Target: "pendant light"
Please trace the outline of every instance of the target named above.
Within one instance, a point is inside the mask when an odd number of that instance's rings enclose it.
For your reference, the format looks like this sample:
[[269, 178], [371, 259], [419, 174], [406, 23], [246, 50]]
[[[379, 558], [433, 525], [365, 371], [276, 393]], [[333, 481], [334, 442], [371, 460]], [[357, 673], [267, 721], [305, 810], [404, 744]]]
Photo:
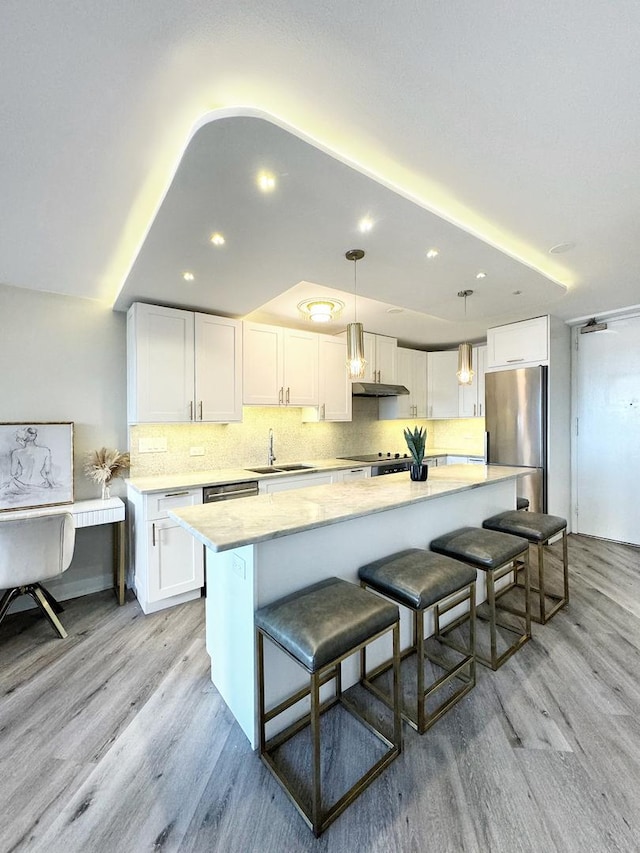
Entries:
[[357, 321], [357, 261], [364, 257], [365, 253], [362, 249], [353, 249], [346, 252], [345, 256], [347, 260], [354, 262], [354, 322], [348, 324], [346, 329], [347, 341], [347, 366], [348, 374], [351, 379], [359, 379], [364, 378], [366, 362], [364, 356], [364, 334], [363, 325]]
[[[457, 376], [459, 385], [470, 385], [473, 381], [474, 372], [472, 368], [472, 347], [470, 343], [466, 342], [460, 344], [458, 350], [458, 365]], [[458, 297], [464, 298], [465, 314], [466, 321], [466, 303], [467, 297], [473, 294], [473, 290], [466, 289], [458, 292]]]

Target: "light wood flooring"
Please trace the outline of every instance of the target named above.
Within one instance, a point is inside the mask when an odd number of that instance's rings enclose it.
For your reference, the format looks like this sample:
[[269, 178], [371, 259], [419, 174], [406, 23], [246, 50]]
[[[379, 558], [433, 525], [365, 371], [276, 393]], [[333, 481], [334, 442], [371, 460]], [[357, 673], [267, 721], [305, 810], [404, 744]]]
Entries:
[[[35, 612], [11, 614], [0, 627], [0, 850], [59, 853], [136, 853], [147, 851], [250, 853], [254, 851], [330, 851], [334, 853], [437, 853], [465, 851], [504, 853], [640, 851], [640, 549], [577, 536], [570, 536], [571, 604], [545, 626], [533, 625], [534, 638], [496, 673], [480, 666], [477, 687], [422, 738], [405, 726], [404, 754], [316, 841], [251, 748], [209, 680], [202, 600], [146, 617], [133, 599], [120, 609], [110, 591], [68, 602], [62, 618], [70, 637], [61, 641]], [[330, 757], [335, 762], [361, 750], [355, 735]]]

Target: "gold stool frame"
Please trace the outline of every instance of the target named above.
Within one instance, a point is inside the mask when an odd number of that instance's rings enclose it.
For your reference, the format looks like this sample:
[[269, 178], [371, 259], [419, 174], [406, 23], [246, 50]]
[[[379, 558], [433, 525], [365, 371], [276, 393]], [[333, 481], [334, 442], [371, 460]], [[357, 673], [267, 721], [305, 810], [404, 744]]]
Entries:
[[[309, 670], [293, 655], [279, 644], [268, 632], [256, 627], [257, 649], [259, 736], [259, 749], [260, 757], [285, 791], [309, 828], [317, 838], [402, 751], [400, 676], [399, 618], [389, 627], [373, 635], [314, 672]], [[389, 748], [387, 752], [345, 793], [331, 806], [324, 809], [322, 799], [320, 728], [320, 715], [339, 703]], [[390, 631], [393, 635], [393, 691], [394, 695], [393, 718], [393, 736], [391, 740], [369, 722], [342, 693], [341, 665], [343, 661]], [[264, 636], [310, 675], [310, 683], [270, 710], [265, 710], [264, 651]], [[308, 725], [311, 729], [312, 751], [312, 798], [310, 810], [305, 804], [285, 774], [277, 765], [272, 756], [272, 752]], [[266, 739], [266, 724], [283, 712], [310, 695], [310, 711], [270, 739]], [[335, 696], [320, 702], [320, 687], [335, 679]]]

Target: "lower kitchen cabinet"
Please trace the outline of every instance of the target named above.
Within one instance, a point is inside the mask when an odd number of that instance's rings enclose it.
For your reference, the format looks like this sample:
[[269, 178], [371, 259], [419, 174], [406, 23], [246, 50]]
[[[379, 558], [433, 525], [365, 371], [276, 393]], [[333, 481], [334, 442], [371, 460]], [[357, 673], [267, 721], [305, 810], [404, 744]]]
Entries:
[[371, 466], [363, 466], [360, 467], [333, 472], [333, 482], [347, 482], [367, 478], [371, 476]]
[[143, 613], [151, 613], [199, 597], [204, 583], [204, 547], [174, 521], [168, 517], [168, 510], [202, 504], [202, 488], [186, 489], [159, 493], [141, 494], [128, 488], [128, 501], [130, 532], [130, 546], [134, 571], [134, 589]]
[[310, 474], [300, 474], [289, 477], [281, 477], [268, 480], [267, 479], [259, 481], [259, 494], [267, 494], [282, 491], [303, 488], [309, 486], [330, 484], [334, 481], [333, 476], [336, 472], [329, 472], [317, 472]]

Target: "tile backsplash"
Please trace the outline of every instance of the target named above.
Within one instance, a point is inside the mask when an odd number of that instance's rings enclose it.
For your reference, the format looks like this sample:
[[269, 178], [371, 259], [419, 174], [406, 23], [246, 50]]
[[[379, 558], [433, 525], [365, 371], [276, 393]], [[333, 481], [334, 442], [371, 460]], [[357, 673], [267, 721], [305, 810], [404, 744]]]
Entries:
[[[460, 450], [473, 454], [483, 452], [484, 419], [438, 420], [378, 420], [378, 403], [377, 399], [354, 397], [353, 402], [353, 421], [346, 423], [301, 423], [301, 409], [294, 407], [243, 407], [243, 423], [225, 424], [143, 424], [130, 427], [131, 476], [144, 476], [263, 464], [267, 462], [268, 430], [274, 430], [274, 451], [278, 461], [287, 462], [377, 452], [407, 452], [402, 430], [406, 426], [423, 425], [427, 427], [427, 446]], [[166, 452], [139, 453], [139, 443], [141, 439], [166, 439]], [[205, 451], [203, 455], [191, 455], [192, 448]]]

